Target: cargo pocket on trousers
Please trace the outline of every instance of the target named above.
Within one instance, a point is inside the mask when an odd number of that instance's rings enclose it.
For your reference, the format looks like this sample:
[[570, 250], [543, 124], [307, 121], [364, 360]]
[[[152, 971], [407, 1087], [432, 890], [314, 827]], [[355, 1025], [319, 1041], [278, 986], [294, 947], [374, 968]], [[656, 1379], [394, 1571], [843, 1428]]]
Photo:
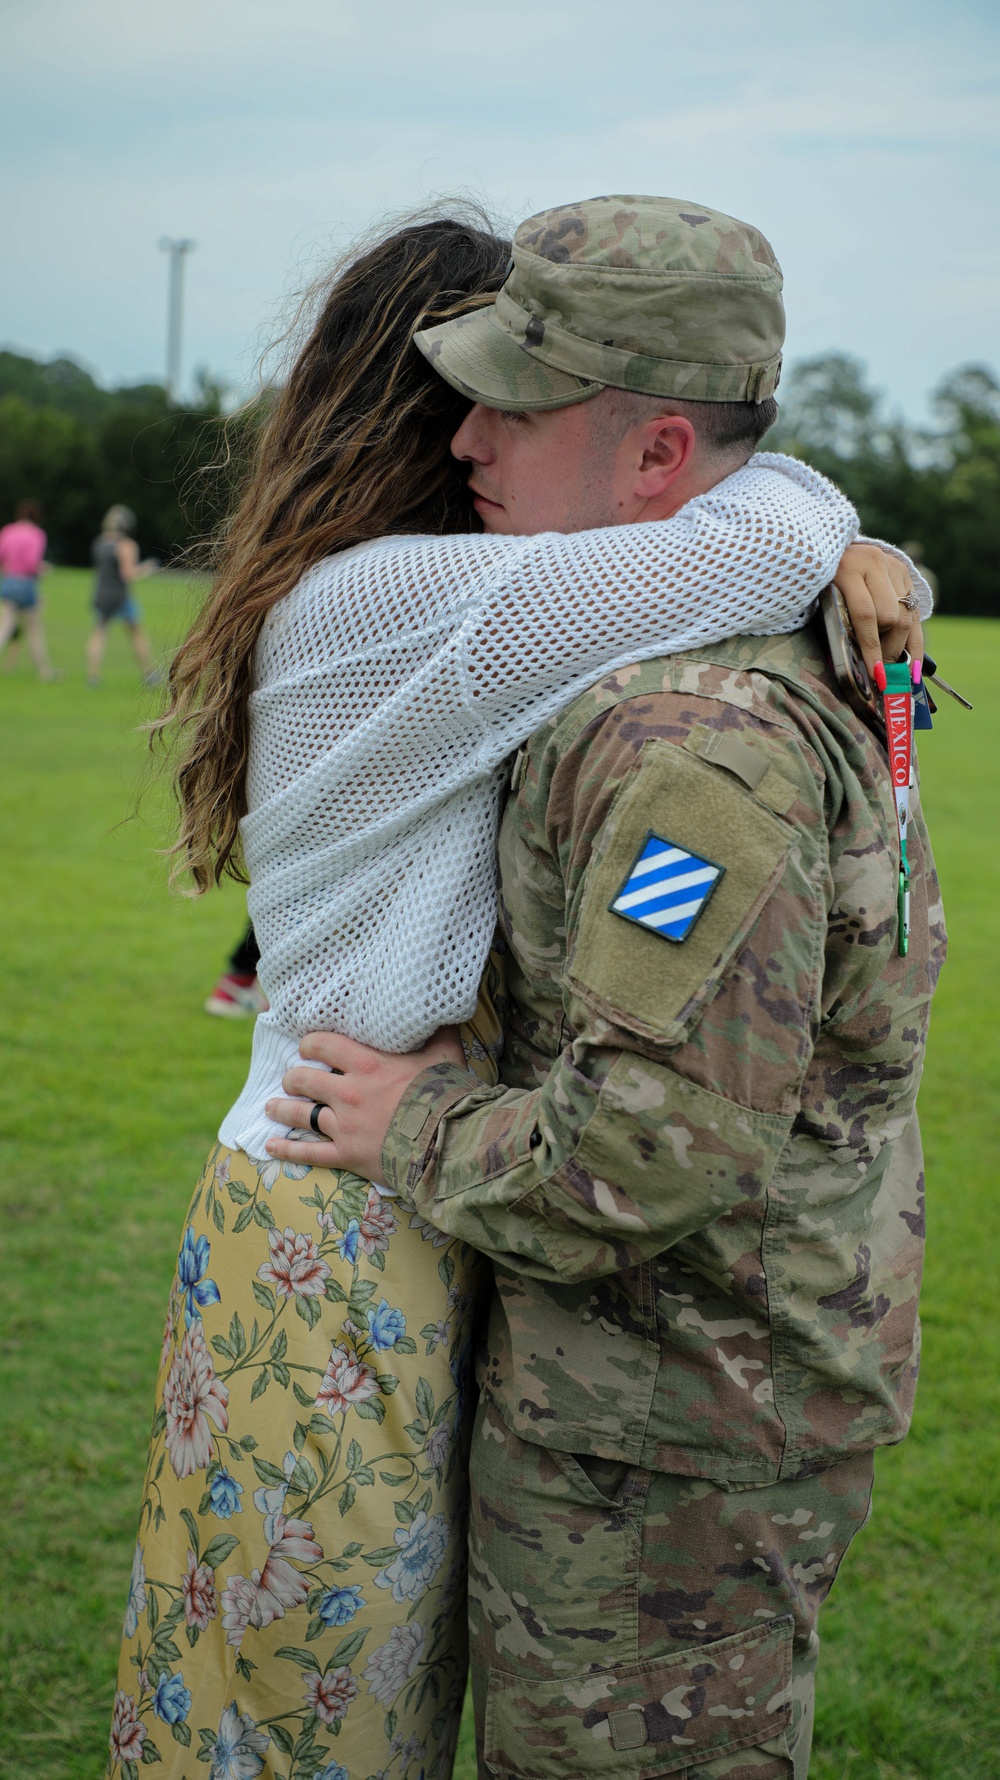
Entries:
[[[488, 1770], [504, 1780], [614, 1780], [655, 1780], [709, 1763], [733, 1779], [782, 1780], [791, 1770], [781, 1751], [789, 1722], [793, 1619], [789, 1616], [668, 1657], [547, 1681], [491, 1670], [486, 1714], [485, 1753]], [[747, 1761], [721, 1759], [747, 1750]], [[769, 1769], [767, 1748], [775, 1752]]]

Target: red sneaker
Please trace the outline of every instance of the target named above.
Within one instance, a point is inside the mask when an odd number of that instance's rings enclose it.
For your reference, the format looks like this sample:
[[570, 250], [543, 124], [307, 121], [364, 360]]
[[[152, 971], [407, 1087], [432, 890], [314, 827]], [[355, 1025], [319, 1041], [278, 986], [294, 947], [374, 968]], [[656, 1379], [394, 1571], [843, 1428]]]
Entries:
[[210, 996], [204, 1004], [204, 1011], [212, 1015], [229, 1018], [255, 1017], [259, 1013], [267, 1010], [269, 1005], [255, 975], [245, 976], [226, 973], [219, 978]]

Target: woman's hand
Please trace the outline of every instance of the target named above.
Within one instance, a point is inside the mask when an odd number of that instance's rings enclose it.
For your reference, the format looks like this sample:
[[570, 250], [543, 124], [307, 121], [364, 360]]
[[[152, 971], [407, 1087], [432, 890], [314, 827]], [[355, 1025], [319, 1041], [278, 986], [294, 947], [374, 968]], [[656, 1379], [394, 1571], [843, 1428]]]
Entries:
[[[335, 1034], [309, 1033], [300, 1044], [300, 1056], [324, 1064], [331, 1073], [300, 1065], [287, 1072], [281, 1081], [287, 1097], [267, 1101], [265, 1112], [274, 1122], [310, 1132], [310, 1139], [270, 1139], [267, 1144], [268, 1153], [280, 1159], [349, 1170], [364, 1179], [381, 1181], [381, 1150], [389, 1125], [411, 1081], [434, 1064], [444, 1062], [467, 1066], [457, 1027], [442, 1028], [419, 1051], [402, 1054], [382, 1053]], [[323, 1139], [311, 1136], [310, 1116], [315, 1105], [324, 1109], [316, 1115]]]
[[916, 659], [922, 659], [924, 645], [919, 615], [904, 603], [912, 595], [912, 579], [905, 565], [875, 545], [851, 544], [841, 558], [834, 579], [844, 598], [853, 629], [870, 675], [875, 679], [875, 663], [897, 659], [905, 649]]

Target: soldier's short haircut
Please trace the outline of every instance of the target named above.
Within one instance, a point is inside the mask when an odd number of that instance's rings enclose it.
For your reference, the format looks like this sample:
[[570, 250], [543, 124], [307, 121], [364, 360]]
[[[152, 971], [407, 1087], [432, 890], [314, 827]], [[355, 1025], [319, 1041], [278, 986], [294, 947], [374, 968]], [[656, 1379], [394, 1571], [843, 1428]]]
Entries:
[[730, 456], [741, 450], [749, 455], [777, 420], [779, 407], [772, 396], [758, 403], [735, 402], [687, 401], [671, 397], [661, 397], [609, 387], [602, 392], [602, 402], [609, 429], [620, 437], [634, 425], [660, 414], [679, 414], [689, 419], [701, 444], [714, 456]]

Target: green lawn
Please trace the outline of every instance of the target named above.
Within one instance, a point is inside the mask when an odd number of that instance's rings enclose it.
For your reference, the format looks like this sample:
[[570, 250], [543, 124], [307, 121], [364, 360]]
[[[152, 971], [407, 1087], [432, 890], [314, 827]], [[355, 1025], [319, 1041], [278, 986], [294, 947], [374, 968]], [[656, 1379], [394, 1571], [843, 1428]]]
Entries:
[[[60, 684], [38, 685], [26, 660], [0, 679], [0, 819], [7, 996], [0, 1089], [4, 1255], [0, 1360], [3, 1613], [0, 1617], [0, 1771], [16, 1780], [94, 1780], [101, 1774], [156, 1356], [181, 1213], [221, 1112], [239, 1088], [249, 1045], [248, 1025], [206, 1019], [200, 1005], [242, 925], [242, 895], [233, 887], [196, 905], [165, 893], [165, 796], [146, 772], [136, 724], [147, 707], [123, 635], [113, 636], [103, 688], [88, 690], [82, 668], [88, 577], [64, 571], [49, 579], [46, 614]], [[999, 1212], [990, 1163], [997, 1151], [1000, 1059], [993, 985], [1000, 938], [994, 856], [1000, 821], [997, 760], [989, 745], [990, 675], [1000, 668], [1000, 625], [942, 619], [932, 633], [945, 672], [978, 701], [972, 717], [950, 706], [921, 747], [926, 793], [948, 903], [953, 951], [936, 1007], [923, 1112], [929, 1175], [929, 1255], [925, 1299], [925, 1364], [913, 1436], [880, 1458], [874, 1525], [857, 1541], [827, 1611], [813, 1780], [996, 1780], [1000, 1729], [996, 1697], [996, 1542], [991, 1519], [998, 1467], [996, 1265]], [[186, 595], [181, 583], [160, 579], [141, 590], [151, 632], [162, 651], [183, 623]], [[467, 1755], [457, 1780], [473, 1780]]]

